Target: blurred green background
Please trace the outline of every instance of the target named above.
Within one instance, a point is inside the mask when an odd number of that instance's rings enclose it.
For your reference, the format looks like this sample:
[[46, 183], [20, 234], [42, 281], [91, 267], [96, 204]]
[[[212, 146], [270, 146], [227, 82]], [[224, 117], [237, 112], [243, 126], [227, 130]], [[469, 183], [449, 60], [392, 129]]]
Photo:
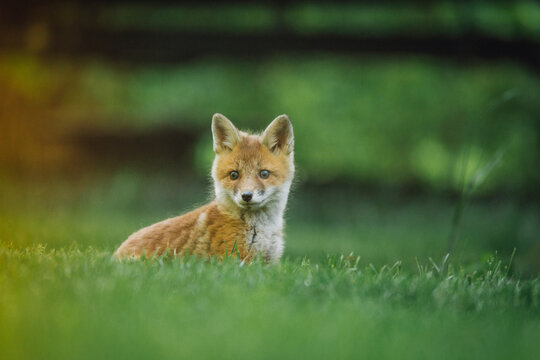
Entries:
[[[469, 266], [495, 251], [507, 257], [516, 249], [515, 270], [528, 277], [540, 271], [540, 137], [540, 4], [535, 1], [396, 1], [347, 2], [178, 2], [81, 2], [21, 3], [9, 1], [0, 6], [0, 241], [19, 247], [42, 243], [52, 248], [74, 244], [112, 250], [137, 228], [193, 208], [210, 198], [208, 175], [212, 158], [210, 120], [213, 113], [222, 112], [243, 129], [262, 130], [277, 114], [288, 113], [295, 128], [298, 175], [289, 204], [286, 257], [322, 259], [328, 254], [356, 253], [364, 263], [385, 264], [399, 260], [414, 268], [417, 259], [442, 258], [452, 236], [455, 241], [454, 261]], [[475, 182], [479, 185], [469, 192], [462, 190]]]

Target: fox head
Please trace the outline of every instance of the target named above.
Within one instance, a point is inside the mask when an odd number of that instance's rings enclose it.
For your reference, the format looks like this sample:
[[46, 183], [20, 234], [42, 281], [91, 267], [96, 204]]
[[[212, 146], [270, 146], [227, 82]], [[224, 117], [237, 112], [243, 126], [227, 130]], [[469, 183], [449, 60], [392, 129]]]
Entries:
[[212, 121], [213, 148], [216, 155], [212, 169], [212, 177], [214, 182], [216, 195], [219, 202], [226, 205], [249, 211], [255, 211], [275, 206], [283, 209], [286, 204], [288, 194], [294, 174], [294, 139], [292, 125], [287, 115], [281, 115], [274, 119], [266, 129], [260, 134], [249, 134], [238, 130], [231, 121], [221, 114], [214, 114]]

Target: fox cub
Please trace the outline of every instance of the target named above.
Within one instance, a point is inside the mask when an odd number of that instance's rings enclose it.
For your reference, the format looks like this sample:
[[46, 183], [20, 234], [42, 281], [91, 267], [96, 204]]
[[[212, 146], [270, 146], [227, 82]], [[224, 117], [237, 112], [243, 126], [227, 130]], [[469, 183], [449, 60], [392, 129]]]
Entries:
[[137, 231], [124, 241], [115, 253], [116, 258], [160, 255], [165, 251], [174, 255], [187, 253], [202, 256], [217, 256], [221, 258], [227, 254], [238, 254], [242, 260], [248, 261], [260, 254], [266, 262], [277, 262], [282, 255], [284, 246], [283, 235], [284, 213], [290, 188], [294, 174], [294, 141], [292, 124], [286, 115], [281, 115], [274, 119], [261, 135], [253, 135], [240, 131], [222, 114], [214, 114], [212, 121], [213, 147], [215, 154], [212, 170], [212, 175], [215, 191], [215, 200], [208, 204], [186, 214], [165, 220]]

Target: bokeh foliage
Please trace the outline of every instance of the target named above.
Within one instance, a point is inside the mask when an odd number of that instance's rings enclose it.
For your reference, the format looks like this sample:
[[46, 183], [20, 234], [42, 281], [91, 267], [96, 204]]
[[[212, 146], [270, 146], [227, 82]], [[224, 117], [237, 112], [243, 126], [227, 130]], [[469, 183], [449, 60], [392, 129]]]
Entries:
[[400, 35], [404, 33], [418, 35], [461, 35], [473, 32], [504, 39], [523, 38], [539, 39], [540, 33], [540, 6], [537, 1], [528, 0], [506, 1], [434, 1], [428, 2], [404, 0], [406, 1], [371, 1], [336, 3], [329, 2], [291, 3], [286, 6], [278, 6], [262, 2], [258, 4], [215, 4], [211, 7], [201, 4], [157, 6], [141, 4], [120, 4], [101, 9], [96, 21], [98, 26], [118, 30], [142, 29], [156, 31], [186, 30], [191, 31], [200, 30], [212, 32], [239, 33], [263, 33], [286, 29], [300, 34], [333, 33], [373, 35]]
[[198, 168], [206, 174], [212, 156], [209, 125], [213, 112], [223, 112], [240, 127], [261, 130], [278, 114], [287, 113], [292, 118], [296, 133], [296, 155], [302, 179], [317, 182], [340, 181], [394, 185], [399, 184], [419, 184], [438, 190], [455, 188], [464, 165], [469, 174], [490, 159], [496, 151], [503, 150], [503, 163], [490, 176], [482, 190], [534, 191], [540, 177], [537, 165], [539, 160], [538, 117], [540, 113], [540, 82], [535, 73], [511, 63], [491, 64], [472, 63], [466, 66], [426, 58], [408, 57], [397, 59], [363, 58], [329, 55], [309, 56], [284, 56], [257, 62], [215, 58], [179, 65], [122, 65], [99, 61], [76, 63], [38, 61], [25, 57], [2, 57], [1, 71], [10, 91], [19, 93], [38, 107], [48, 108], [63, 130], [94, 127], [116, 131], [127, 128], [146, 129], [167, 125], [196, 128], [200, 135], [200, 141], [194, 154]]

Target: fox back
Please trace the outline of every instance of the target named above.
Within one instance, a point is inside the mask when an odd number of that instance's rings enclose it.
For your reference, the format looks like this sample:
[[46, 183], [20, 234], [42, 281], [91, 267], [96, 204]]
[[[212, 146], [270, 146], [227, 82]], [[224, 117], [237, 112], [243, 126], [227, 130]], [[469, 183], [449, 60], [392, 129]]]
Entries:
[[290, 188], [294, 175], [294, 140], [292, 124], [286, 115], [277, 116], [262, 134], [250, 134], [240, 131], [222, 114], [214, 114], [212, 121], [213, 147], [215, 154], [212, 171], [215, 193], [215, 199], [210, 203], [186, 214], [168, 219], [142, 229], [131, 235], [115, 252], [116, 258], [148, 256], [159, 256], [165, 251], [173, 255], [188, 254], [223, 257], [230, 254], [234, 256], [239, 255], [242, 260], [248, 261], [260, 254], [266, 262], [279, 261], [284, 249], [283, 232], [284, 222], [283, 218]]

